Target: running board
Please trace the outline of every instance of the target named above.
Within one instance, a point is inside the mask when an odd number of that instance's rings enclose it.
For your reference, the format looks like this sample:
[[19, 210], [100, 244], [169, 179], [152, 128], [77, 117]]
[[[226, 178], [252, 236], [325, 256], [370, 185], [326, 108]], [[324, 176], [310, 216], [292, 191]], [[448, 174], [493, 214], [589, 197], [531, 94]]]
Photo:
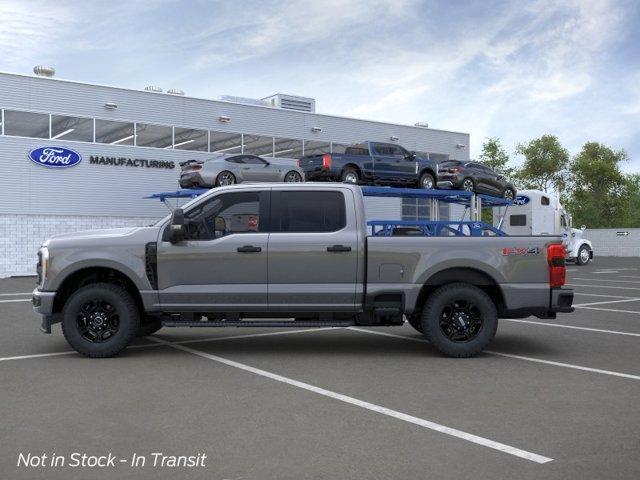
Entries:
[[354, 321], [350, 320], [336, 321], [337, 320], [325, 321], [316, 320], [292, 321], [274, 321], [270, 320], [266, 321], [247, 320], [217, 321], [182, 321], [166, 320], [161, 322], [163, 327], [253, 327], [294, 327], [298, 328], [329, 327], [347, 327], [357, 325]]

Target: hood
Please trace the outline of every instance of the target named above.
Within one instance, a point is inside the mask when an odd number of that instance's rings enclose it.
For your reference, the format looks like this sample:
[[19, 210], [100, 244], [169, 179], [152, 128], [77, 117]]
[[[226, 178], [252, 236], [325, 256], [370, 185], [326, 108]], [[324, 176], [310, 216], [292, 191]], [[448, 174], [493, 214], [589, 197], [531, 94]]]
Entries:
[[154, 226], [150, 227], [131, 227], [104, 229], [87, 230], [57, 235], [51, 237], [44, 242], [43, 246], [52, 247], [71, 247], [75, 246], [80, 247], [98, 244], [109, 245], [157, 241], [159, 227]]

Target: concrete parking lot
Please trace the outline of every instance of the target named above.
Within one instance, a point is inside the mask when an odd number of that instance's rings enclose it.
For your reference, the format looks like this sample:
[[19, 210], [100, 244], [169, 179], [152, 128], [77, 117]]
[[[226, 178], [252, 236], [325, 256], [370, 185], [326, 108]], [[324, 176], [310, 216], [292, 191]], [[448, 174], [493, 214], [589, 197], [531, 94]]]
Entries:
[[[239, 479], [462, 479], [638, 479], [640, 475], [640, 259], [600, 258], [587, 267], [569, 266], [569, 284], [574, 286], [576, 311], [553, 320], [502, 320], [491, 350], [473, 359], [451, 359], [440, 356], [410, 327], [322, 329], [166, 329], [139, 341], [117, 358], [92, 361], [70, 351], [57, 325], [52, 335], [41, 334], [29, 301], [34, 278], [0, 279], [0, 471], [6, 479], [176, 478]], [[134, 454], [207, 455], [205, 467], [134, 467], [124, 462], [111, 468], [17, 467], [19, 453], [69, 455], [73, 452], [115, 455], [126, 460]]]

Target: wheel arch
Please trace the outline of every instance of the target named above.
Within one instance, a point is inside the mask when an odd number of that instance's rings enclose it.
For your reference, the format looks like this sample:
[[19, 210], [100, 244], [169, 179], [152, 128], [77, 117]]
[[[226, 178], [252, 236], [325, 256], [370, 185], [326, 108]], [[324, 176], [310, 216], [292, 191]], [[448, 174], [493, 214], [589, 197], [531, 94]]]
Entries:
[[471, 267], [450, 267], [433, 273], [424, 283], [419, 292], [416, 301], [414, 312], [419, 314], [430, 295], [441, 286], [453, 283], [464, 283], [476, 286], [488, 294], [496, 306], [498, 312], [503, 311], [505, 307], [504, 296], [499, 284], [491, 275], [481, 270]]
[[360, 166], [354, 163], [351, 162], [344, 165], [341, 170], [341, 175], [346, 169], [351, 168], [355, 170], [358, 174], [359, 178], [362, 179], [363, 174], [362, 170]]
[[133, 280], [129, 276], [118, 269], [110, 266], [91, 266], [81, 268], [68, 272], [57, 288], [53, 304], [53, 313], [60, 313], [69, 297], [78, 289], [87, 285], [98, 283], [107, 283], [118, 285], [131, 295], [139, 309], [141, 316], [144, 312], [144, 304], [139, 289]]

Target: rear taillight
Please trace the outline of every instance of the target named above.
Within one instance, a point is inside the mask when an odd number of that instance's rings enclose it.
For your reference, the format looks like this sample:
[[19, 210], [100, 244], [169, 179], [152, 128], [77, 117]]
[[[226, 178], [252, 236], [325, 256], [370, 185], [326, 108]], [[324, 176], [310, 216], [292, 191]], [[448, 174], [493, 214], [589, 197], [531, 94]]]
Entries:
[[322, 157], [322, 168], [323, 170], [327, 170], [331, 168], [332, 159], [330, 154], [324, 154]]
[[299, 158], [296, 162], [298, 167], [302, 166], [301, 165], [301, 161]]
[[457, 167], [453, 167], [448, 169], [449, 173], [457, 173], [461, 171], [461, 168]]
[[199, 170], [203, 167], [202, 166], [201, 164], [194, 164], [196, 165], [192, 165], [191, 168], [193, 170]]
[[566, 279], [565, 250], [563, 245], [559, 244], [552, 244], [547, 247], [547, 258], [549, 266], [549, 284], [551, 288], [562, 287], [565, 283]]

